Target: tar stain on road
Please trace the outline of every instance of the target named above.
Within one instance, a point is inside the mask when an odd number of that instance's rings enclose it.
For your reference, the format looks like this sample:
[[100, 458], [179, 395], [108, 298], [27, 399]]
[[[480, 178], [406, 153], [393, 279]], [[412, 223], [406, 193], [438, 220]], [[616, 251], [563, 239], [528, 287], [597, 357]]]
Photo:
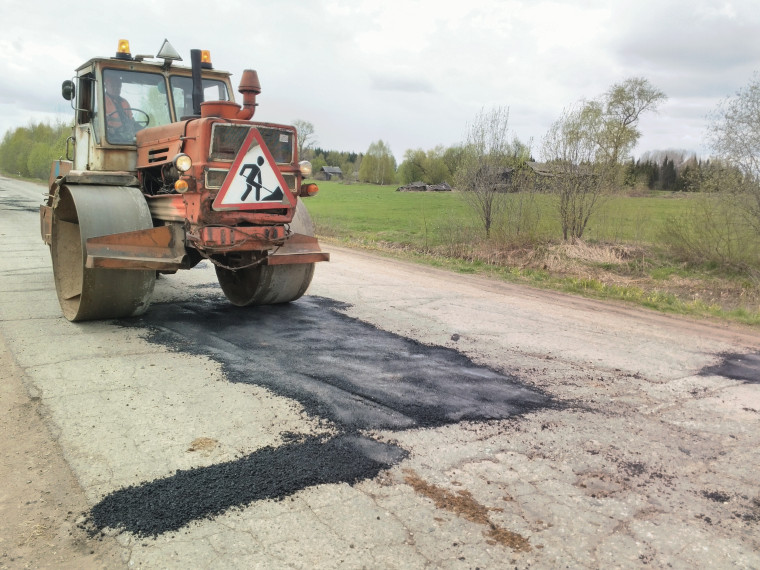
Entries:
[[29, 201], [15, 198], [2, 197], [0, 200], [0, 210], [15, 211], [22, 211], [34, 213], [39, 213], [39, 205], [31, 204]]
[[699, 374], [706, 376], [716, 375], [735, 380], [739, 380], [751, 383], [760, 383], [760, 354], [722, 354], [722, 362], [718, 364], [704, 368]]
[[408, 453], [396, 446], [374, 440], [362, 434], [367, 430], [401, 430], [425, 427], [437, 427], [458, 422], [502, 419], [557, 404], [544, 394], [522, 385], [517, 378], [477, 365], [455, 350], [422, 344], [378, 329], [340, 312], [346, 306], [324, 298], [306, 297], [288, 305], [237, 309], [216, 295], [183, 303], [155, 305], [142, 318], [120, 322], [124, 326], [146, 328], [149, 341], [187, 353], [207, 355], [220, 363], [229, 381], [260, 385], [277, 394], [299, 401], [308, 413], [327, 420], [336, 426], [338, 435], [326, 440], [309, 438], [262, 450], [229, 463], [177, 472], [174, 476], [122, 489], [105, 497], [90, 513], [89, 527], [96, 532], [109, 526], [152, 537], [179, 528], [194, 520], [215, 516], [229, 509], [244, 506], [261, 499], [280, 499], [315, 484], [344, 482], [353, 483], [376, 476], [381, 471], [401, 461]]

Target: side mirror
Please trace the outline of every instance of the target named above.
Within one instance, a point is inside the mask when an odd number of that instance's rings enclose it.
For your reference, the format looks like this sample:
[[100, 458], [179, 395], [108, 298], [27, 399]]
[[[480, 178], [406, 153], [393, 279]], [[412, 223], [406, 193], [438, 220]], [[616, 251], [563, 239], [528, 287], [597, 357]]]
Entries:
[[70, 101], [74, 99], [75, 93], [75, 87], [73, 81], [67, 80], [62, 83], [62, 95], [64, 99]]

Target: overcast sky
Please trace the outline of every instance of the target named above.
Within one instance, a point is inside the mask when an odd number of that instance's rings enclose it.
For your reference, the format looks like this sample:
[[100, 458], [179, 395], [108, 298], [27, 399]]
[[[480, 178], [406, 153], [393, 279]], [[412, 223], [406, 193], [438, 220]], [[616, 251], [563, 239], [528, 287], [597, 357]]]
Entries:
[[167, 38], [189, 66], [191, 48], [210, 49], [215, 68], [231, 71], [235, 88], [244, 68], [257, 69], [262, 87], [256, 119], [287, 124], [298, 118], [314, 124], [319, 146], [328, 149], [363, 152], [378, 138], [387, 142], [399, 160], [407, 149], [454, 145], [462, 140], [468, 124], [484, 107], [509, 106], [512, 133], [525, 142], [532, 139], [536, 153], [549, 126], [570, 104], [602, 95], [612, 84], [640, 75], [667, 94], [668, 101], [641, 121], [642, 137], [634, 154], [661, 149], [684, 149], [706, 155], [703, 142], [707, 116], [721, 100], [749, 82], [760, 65], [760, 0], [562, 0], [550, 1], [470, 0], [350, 0], [185, 2], [85, 0], [2, 0], [0, 49], [0, 134], [38, 119], [72, 119], [70, 105], [61, 98], [60, 85], [82, 63], [94, 56], [112, 56], [121, 37], [130, 40], [132, 54], [155, 54]]

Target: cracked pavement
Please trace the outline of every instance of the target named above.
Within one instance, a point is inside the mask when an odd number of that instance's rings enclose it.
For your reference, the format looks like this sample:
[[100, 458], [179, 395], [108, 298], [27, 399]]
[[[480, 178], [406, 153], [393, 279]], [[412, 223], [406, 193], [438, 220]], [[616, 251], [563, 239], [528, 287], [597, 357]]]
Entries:
[[[760, 567], [760, 431], [760, 332], [740, 327], [668, 317], [616, 304], [608, 304], [443, 272], [331, 246], [332, 262], [319, 265], [309, 294], [300, 305], [304, 318], [361, 326], [367, 350], [385, 343], [447, 351], [465, 358], [469, 367], [550, 399], [554, 404], [488, 417], [467, 417], [419, 427], [408, 410], [393, 408], [394, 422], [345, 422], [325, 409], [324, 389], [312, 388], [313, 399], [234, 376], [242, 370], [255, 377], [265, 357], [244, 361], [223, 336], [202, 349], [151, 337], [160, 322], [132, 323], [69, 323], [60, 316], [46, 248], [40, 243], [34, 207], [41, 187], [0, 178], [1, 242], [7, 254], [0, 262], [0, 333], [54, 441], [84, 494], [86, 505], [66, 539], [111, 545], [126, 568], [455, 568]], [[203, 474], [207, 485], [220, 465], [245, 466], [246, 458], [270, 457], [255, 468], [286, 460], [285, 450], [312, 450], [311, 442], [335, 441], [343, 432], [382, 447], [384, 468], [366, 477], [292, 486], [273, 498], [246, 499], [238, 486], [226, 509], [201, 515], [173, 530], [147, 535], [103, 525], [91, 537], [87, 523], [97, 505], [127, 488], [169, 485], [180, 474]], [[225, 314], [212, 269], [206, 267], [159, 279], [154, 299], [155, 317], [188, 306], [197, 310], [196, 329], [213, 328]], [[388, 395], [380, 380], [397, 379], [404, 371], [393, 370], [366, 377], [366, 361], [347, 365], [343, 356], [333, 366], [346, 372], [341, 388], [354, 377], [357, 410], [366, 405], [368, 390]], [[0, 567], [13, 567], [14, 546], [1, 541]], [[250, 311], [251, 324], [237, 323], [241, 335], [255, 335], [256, 314]], [[288, 370], [298, 369], [299, 342], [294, 335]], [[199, 489], [172, 486], [192, 498]], [[433, 381], [452, 380], [442, 368]]]

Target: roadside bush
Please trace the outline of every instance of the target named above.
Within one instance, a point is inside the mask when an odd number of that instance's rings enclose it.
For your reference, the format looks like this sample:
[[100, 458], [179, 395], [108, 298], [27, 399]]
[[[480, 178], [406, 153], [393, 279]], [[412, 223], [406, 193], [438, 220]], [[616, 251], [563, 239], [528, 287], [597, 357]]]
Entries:
[[540, 239], [539, 229], [542, 218], [542, 210], [537, 201], [537, 196], [535, 185], [530, 183], [528, 170], [523, 168], [514, 171], [512, 185], [519, 191], [508, 194], [505, 199], [504, 207], [501, 218], [497, 223], [495, 234], [497, 241], [506, 245], [522, 245], [535, 242]]
[[436, 254], [455, 259], [473, 259], [477, 244], [481, 241], [479, 223], [472, 215], [461, 215], [457, 216], [450, 216], [438, 221], [432, 229], [438, 237], [438, 242], [434, 248]]
[[715, 265], [722, 268], [744, 271], [760, 268], [760, 260], [757, 255], [760, 250], [760, 239], [738, 210], [738, 202], [726, 199], [726, 195], [717, 193], [704, 193], [690, 202], [687, 215], [669, 219], [661, 230], [661, 240], [666, 250], [673, 256], [681, 261], [696, 265]]

